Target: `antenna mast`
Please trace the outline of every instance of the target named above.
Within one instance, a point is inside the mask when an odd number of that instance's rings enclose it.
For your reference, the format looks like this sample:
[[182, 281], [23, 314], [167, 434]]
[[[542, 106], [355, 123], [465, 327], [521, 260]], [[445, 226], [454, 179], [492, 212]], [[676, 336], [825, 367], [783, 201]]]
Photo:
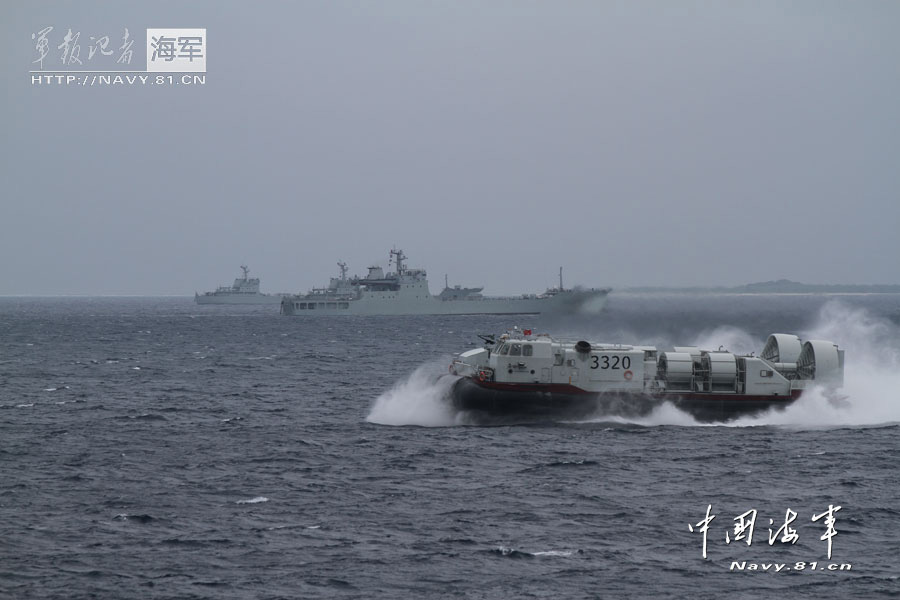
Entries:
[[391, 259], [396, 258], [396, 266], [398, 275], [402, 274], [405, 269], [403, 262], [407, 257], [403, 253], [402, 249], [398, 250], [393, 249], [390, 251]]

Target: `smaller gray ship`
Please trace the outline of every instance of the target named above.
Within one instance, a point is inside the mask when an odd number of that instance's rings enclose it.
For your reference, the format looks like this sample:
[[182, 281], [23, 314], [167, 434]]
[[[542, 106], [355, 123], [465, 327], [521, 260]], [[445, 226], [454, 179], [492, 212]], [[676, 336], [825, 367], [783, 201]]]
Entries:
[[243, 277], [235, 279], [232, 286], [221, 286], [213, 292], [195, 293], [195, 303], [200, 304], [280, 304], [283, 295], [275, 294], [265, 294], [260, 292], [260, 278], [249, 278], [249, 268], [242, 264]]

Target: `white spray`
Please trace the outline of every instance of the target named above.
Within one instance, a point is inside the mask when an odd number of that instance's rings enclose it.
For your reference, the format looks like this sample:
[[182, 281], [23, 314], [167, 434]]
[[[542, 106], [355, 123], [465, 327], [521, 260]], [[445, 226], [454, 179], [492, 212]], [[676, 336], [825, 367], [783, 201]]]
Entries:
[[738, 426], [767, 425], [784, 425], [802, 427], [828, 427], [877, 425], [900, 422], [900, 333], [897, 326], [885, 319], [874, 316], [862, 309], [850, 307], [840, 301], [832, 301], [822, 307], [817, 324], [801, 337], [805, 339], [823, 339], [833, 341], [845, 350], [844, 388], [834, 392], [818, 388], [810, 389], [798, 400], [782, 412], [773, 411], [754, 418], [741, 419], [732, 424]]
[[[735, 427], [774, 425], [801, 428], [820, 428], [877, 425], [900, 422], [900, 330], [888, 320], [874, 316], [862, 309], [851, 307], [839, 301], [825, 303], [820, 311], [817, 323], [811, 330], [799, 333], [803, 339], [823, 339], [835, 342], [845, 351], [844, 388], [834, 391], [816, 387], [807, 390], [798, 400], [782, 411], [772, 410], [760, 415], [741, 418], [726, 424]], [[725, 327], [700, 335], [695, 344], [703, 348], [717, 348], [721, 343], [730, 351], [742, 353], [761, 350], [760, 342], [739, 328]], [[630, 419], [626, 422], [644, 425], [702, 425], [689, 416], [667, 403], [643, 419]]]
[[457, 379], [448, 375], [441, 377], [450, 361], [449, 358], [436, 362], [428, 363], [419, 367], [405, 380], [399, 382], [391, 389], [379, 396], [375, 401], [366, 420], [371, 423], [387, 425], [415, 425], [429, 427], [451, 426], [458, 424], [458, 414], [449, 401], [450, 388]]

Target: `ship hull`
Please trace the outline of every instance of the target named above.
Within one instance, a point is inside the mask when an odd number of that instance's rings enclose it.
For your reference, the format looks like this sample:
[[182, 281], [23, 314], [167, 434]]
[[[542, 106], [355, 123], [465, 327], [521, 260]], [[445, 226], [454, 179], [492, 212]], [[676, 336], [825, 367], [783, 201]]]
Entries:
[[582, 292], [569, 292], [549, 297], [458, 299], [441, 299], [430, 295], [413, 298], [399, 298], [390, 294], [371, 294], [358, 299], [320, 299], [312, 297], [287, 297], [282, 301], [281, 310], [282, 314], [293, 316], [310, 317], [333, 315], [453, 315], [510, 314], [573, 313], [596, 312], [602, 309], [606, 301], [607, 291], [586, 291]]
[[574, 386], [561, 384], [531, 384], [483, 382], [471, 377], [463, 377], [454, 384], [451, 391], [451, 398], [455, 408], [468, 412], [477, 422], [489, 424], [515, 423], [559, 419], [579, 419], [608, 416], [632, 418], [647, 416], [656, 408], [668, 402], [703, 423], [727, 422], [741, 417], [757, 415], [772, 409], [784, 409], [799, 397], [801, 390], [795, 390], [787, 396], [757, 396], [733, 394], [689, 392], [673, 393], [587, 392]]
[[203, 295], [195, 295], [195, 303], [205, 305], [209, 304], [222, 305], [275, 305], [280, 304], [282, 297], [278, 295], [260, 294], [205, 294]]

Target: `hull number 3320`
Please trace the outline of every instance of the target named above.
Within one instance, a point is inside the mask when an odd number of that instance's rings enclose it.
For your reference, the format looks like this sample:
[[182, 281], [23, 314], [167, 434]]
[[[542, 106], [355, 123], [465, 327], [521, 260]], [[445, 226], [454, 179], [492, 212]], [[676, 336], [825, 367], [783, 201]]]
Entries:
[[609, 355], [604, 355], [600, 356], [596, 355], [591, 355], [591, 369], [600, 369], [604, 370], [609, 369], [617, 370], [621, 369], [626, 370], [631, 368], [631, 359], [629, 356]]

